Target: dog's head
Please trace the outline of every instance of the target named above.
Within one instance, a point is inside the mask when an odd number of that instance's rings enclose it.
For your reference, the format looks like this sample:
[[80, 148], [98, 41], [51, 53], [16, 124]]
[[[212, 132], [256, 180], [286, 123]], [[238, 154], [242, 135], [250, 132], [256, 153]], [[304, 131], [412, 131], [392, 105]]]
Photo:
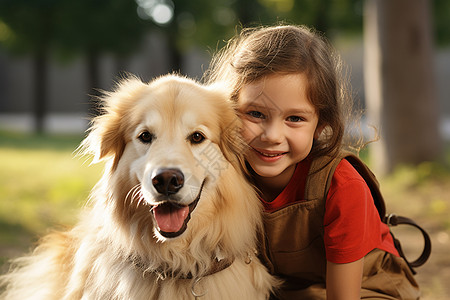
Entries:
[[202, 196], [210, 192], [224, 173], [230, 168], [239, 169], [242, 164], [241, 155], [243, 148], [238, 135], [240, 123], [224, 90], [217, 86], [203, 86], [189, 79], [169, 74], [146, 84], [135, 78], [128, 79], [119, 84], [115, 92], [109, 93], [104, 97], [105, 113], [94, 119], [92, 128], [83, 146], [95, 155], [95, 160], [109, 160], [108, 170], [110, 181], [114, 181], [116, 193], [116, 210], [123, 216], [132, 218], [135, 214], [147, 214], [151, 216], [155, 231], [160, 238], [172, 238], [181, 235], [188, 227], [188, 223]]

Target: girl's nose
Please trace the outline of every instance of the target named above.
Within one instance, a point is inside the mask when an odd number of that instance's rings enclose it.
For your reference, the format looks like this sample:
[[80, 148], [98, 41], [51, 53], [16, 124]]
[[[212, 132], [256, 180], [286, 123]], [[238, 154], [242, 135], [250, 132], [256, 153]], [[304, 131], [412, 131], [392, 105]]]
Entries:
[[280, 143], [282, 142], [283, 134], [282, 126], [276, 122], [268, 122], [263, 125], [263, 128], [264, 126], [261, 136], [261, 141], [273, 143]]

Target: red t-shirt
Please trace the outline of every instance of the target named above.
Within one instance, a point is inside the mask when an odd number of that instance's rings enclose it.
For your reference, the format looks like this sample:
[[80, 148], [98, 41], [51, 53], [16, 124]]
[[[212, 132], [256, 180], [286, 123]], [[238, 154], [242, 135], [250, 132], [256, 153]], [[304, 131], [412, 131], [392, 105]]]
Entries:
[[[327, 260], [334, 263], [349, 263], [360, 259], [376, 248], [389, 252], [395, 255], [399, 255], [394, 245], [392, 236], [390, 235], [388, 226], [381, 221], [369, 189], [364, 180], [348, 161], [344, 159], [338, 165], [332, 179], [325, 206], [324, 225], [324, 241]], [[272, 212], [299, 201], [304, 201], [304, 191], [306, 180], [310, 165], [310, 161], [303, 161], [297, 165], [296, 169], [290, 181], [284, 190], [271, 202], [267, 202], [261, 199], [267, 212]]]

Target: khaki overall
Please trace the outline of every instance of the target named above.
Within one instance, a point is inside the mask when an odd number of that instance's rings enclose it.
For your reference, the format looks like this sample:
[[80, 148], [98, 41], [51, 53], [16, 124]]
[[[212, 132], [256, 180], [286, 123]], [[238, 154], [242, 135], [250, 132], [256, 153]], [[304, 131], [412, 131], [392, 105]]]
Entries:
[[[334, 171], [330, 172], [330, 167], [335, 169], [343, 156], [330, 161], [323, 158], [313, 161], [309, 173], [305, 189], [305, 201], [298, 202], [271, 213], [266, 213], [264, 217], [265, 235], [262, 243], [261, 258], [266, 264], [270, 272], [285, 280], [285, 284], [273, 299], [326, 299], [325, 283], [326, 279], [326, 258], [323, 238], [324, 230], [323, 223], [327, 193]], [[365, 256], [362, 282], [361, 299], [419, 299], [420, 291], [411, 271], [404, 259], [381, 250], [375, 249]]]

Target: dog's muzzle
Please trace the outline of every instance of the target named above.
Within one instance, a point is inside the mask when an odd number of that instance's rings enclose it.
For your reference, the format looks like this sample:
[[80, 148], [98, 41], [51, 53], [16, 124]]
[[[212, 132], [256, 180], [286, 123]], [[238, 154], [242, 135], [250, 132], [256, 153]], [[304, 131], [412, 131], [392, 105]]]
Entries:
[[155, 200], [158, 204], [152, 206], [152, 211], [157, 230], [163, 237], [170, 238], [176, 237], [182, 234], [186, 229], [192, 212], [195, 208], [200, 198], [204, 182], [204, 180], [197, 195], [197, 196], [186, 204], [182, 197], [177, 194], [183, 187], [185, 183], [185, 178], [181, 170], [173, 168], [163, 168], [154, 171], [151, 178], [153, 186], [158, 193], [158, 195]]

